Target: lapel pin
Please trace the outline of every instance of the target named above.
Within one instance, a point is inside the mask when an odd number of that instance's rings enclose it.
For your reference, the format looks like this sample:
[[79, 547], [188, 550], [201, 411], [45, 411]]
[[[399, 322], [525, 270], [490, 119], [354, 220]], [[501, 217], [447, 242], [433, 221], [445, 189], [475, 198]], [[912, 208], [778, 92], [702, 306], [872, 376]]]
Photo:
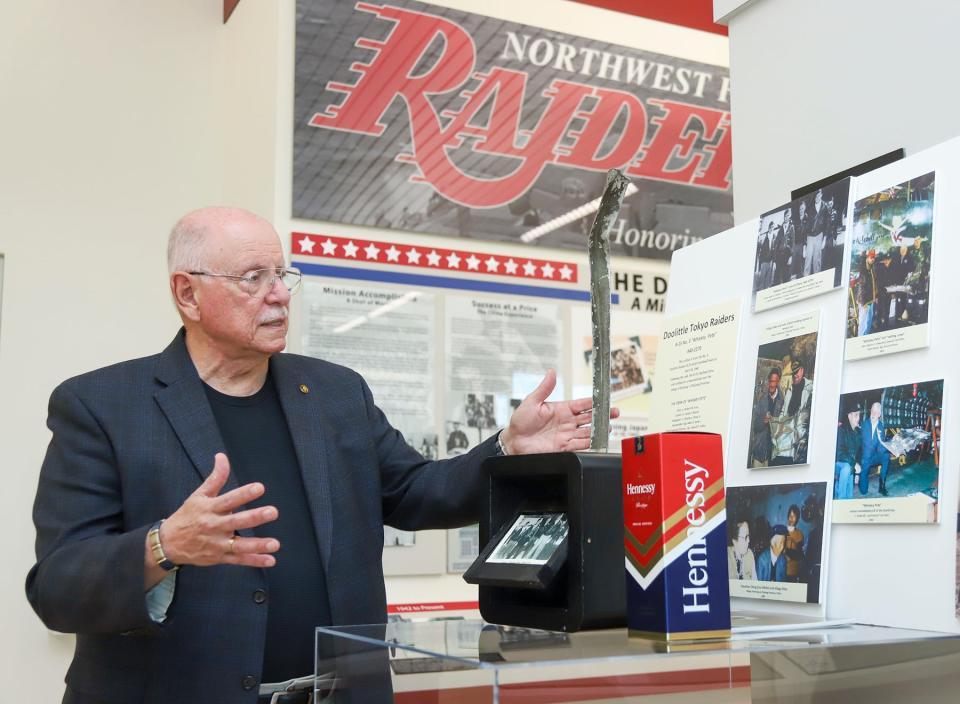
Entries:
[[309, 392], [309, 388], [308, 386], [304, 384], [300, 384], [299, 387], [300, 392], [304, 394], [308, 394]]

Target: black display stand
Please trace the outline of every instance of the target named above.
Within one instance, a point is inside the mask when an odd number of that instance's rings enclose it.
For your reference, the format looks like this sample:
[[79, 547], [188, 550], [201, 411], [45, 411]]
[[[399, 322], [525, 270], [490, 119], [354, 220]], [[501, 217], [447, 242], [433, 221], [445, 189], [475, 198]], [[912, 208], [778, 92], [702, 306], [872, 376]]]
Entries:
[[[480, 524], [481, 555], [465, 575], [466, 580], [479, 585], [479, 604], [483, 619], [492, 623], [560, 631], [621, 627], [625, 625], [625, 590], [621, 474], [620, 454], [582, 452], [491, 457], [483, 463], [489, 482]], [[569, 528], [563, 551], [559, 549], [546, 568], [538, 570], [537, 579], [530, 579], [530, 566], [516, 565], [514, 578], [509, 573], [510, 566], [487, 564], [486, 560], [519, 514], [560, 512], [566, 515]]]

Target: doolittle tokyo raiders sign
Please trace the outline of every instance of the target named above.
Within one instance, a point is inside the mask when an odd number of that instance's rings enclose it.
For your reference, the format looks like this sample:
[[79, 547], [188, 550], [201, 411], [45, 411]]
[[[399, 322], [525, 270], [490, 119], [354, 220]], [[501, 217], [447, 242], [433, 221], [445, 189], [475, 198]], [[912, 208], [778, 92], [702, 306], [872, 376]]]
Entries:
[[551, 231], [521, 241], [523, 234], [600, 196], [608, 169], [620, 168], [639, 190], [627, 197], [610, 234], [611, 254], [669, 259], [672, 251], [732, 226], [731, 145], [728, 69], [413, 1], [298, 0], [292, 212], [295, 217], [465, 237], [583, 249], [592, 219], [589, 214]]

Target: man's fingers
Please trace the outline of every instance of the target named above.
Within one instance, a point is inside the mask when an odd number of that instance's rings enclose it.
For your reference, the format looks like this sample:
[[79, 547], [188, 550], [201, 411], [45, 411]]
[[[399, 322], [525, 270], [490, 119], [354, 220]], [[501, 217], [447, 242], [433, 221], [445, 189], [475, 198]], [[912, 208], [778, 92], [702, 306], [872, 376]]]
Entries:
[[242, 554], [234, 553], [223, 557], [222, 564], [227, 564], [241, 566], [260, 568], [266, 568], [273, 567], [276, 563], [276, 559], [273, 555], [256, 553], [254, 554]]
[[215, 456], [214, 466], [211, 472], [198, 489], [198, 493], [211, 497], [217, 496], [224, 486], [229, 476], [230, 470], [230, 466], [227, 456], [223, 453], [217, 453]]
[[531, 392], [527, 398], [538, 405], [544, 402], [550, 395], [553, 391], [556, 385], [556, 371], [549, 368], [546, 374], [538, 386]]
[[243, 511], [231, 514], [224, 519], [224, 527], [230, 531], [236, 531], [244, 529], [257, 527], [266, 523], [276, 520], [278, 516], [278, 510], [272, 506], [267, 506]]
[[229, 552], [229, 544], [227, 550], [227, 555], [242, 555], [268, 554], [277, 552], [280, 548], [280, 544], [278, 540], [274, 538], [251, 538], [234, 536], [232, 552]]
[[577, 439], [587, 438], [588, 439], [590, 438], [591, 432], [592, 427], [588, 425], [586, 426], [582, 426], [577, 428], [572, 435], [572, 438]]
[[228, 543], [221, 561], [224, 564], [253, 567], [273, 567], [276, 563], [276, 558], [271, 554], [279, 550], [280, 546], [279, 541], [273, 538], [247, 538], [235, 536]]
[[219, 496], [212, 502], [211, 507], [213, 511], [223, 514], [231, 512], [236, 509], [263, 495], [265, 490], [264, 484], [258, 482], [254, 482], [234, 489]]
[[589, 449], [590, 445], [590, 441], [588, 437], [587, 439], [575, 439], [571, 440], [566, 444], [565, 451], [579, 451]]
[[592, 399], [588, 397], [586, 398], [582, 398], [571, 400], [569, 403], [570, 410], [575, 414], [581, 414], [591, 410], [592, 408]]

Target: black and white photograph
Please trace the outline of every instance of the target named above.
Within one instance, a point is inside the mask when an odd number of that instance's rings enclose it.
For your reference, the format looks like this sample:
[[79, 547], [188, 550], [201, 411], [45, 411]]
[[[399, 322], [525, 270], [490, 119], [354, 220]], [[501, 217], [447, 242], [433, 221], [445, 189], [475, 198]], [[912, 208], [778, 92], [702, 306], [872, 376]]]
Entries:
[[845, 179], [818, 189], [813, 193], [790, 202], [760, 216], [757, 238], [753, 278], [754, 308], [758, 311], [780, 306], [834, 289], [841, 285], [847, 227], [847, 209], [849, 200], [850, 180]]
[[568, 525], [566, 513], [542, 513], [540, 514], [521, 514], [487, 560], [492, 563], [545, 564], [567, 537]]
[[838, 417], [834, 476], [835, 522], [876, 523], [931, 523], [937, 521], [944, 380], [934, 380], [852, 392], [841, 395]]
[[762, 330], [761, 343], [758, 348], [753, 387], [749, 446], [747, 464], [748, 468], [762, 468], [806, 464], [809, 451], [810, 427], [816, 371], [819, 314], [816, 312], [774, 324]]
[[823, 557], [826, 482], [812, 482], [795, 484], [726, 487], [726, 500], [728, 536], [728, 566], [731, 596], [814, 603], [820, 603], [820, 586]]
[[480, 393], [475, 392], [461, 393], [450, 392], [446, 400], [447, 412], [444, 427], [443, 449], [448, 457], [464, 454], [506, 425], [513, 408], [512, 404], [513, 400], [506, 394]]

